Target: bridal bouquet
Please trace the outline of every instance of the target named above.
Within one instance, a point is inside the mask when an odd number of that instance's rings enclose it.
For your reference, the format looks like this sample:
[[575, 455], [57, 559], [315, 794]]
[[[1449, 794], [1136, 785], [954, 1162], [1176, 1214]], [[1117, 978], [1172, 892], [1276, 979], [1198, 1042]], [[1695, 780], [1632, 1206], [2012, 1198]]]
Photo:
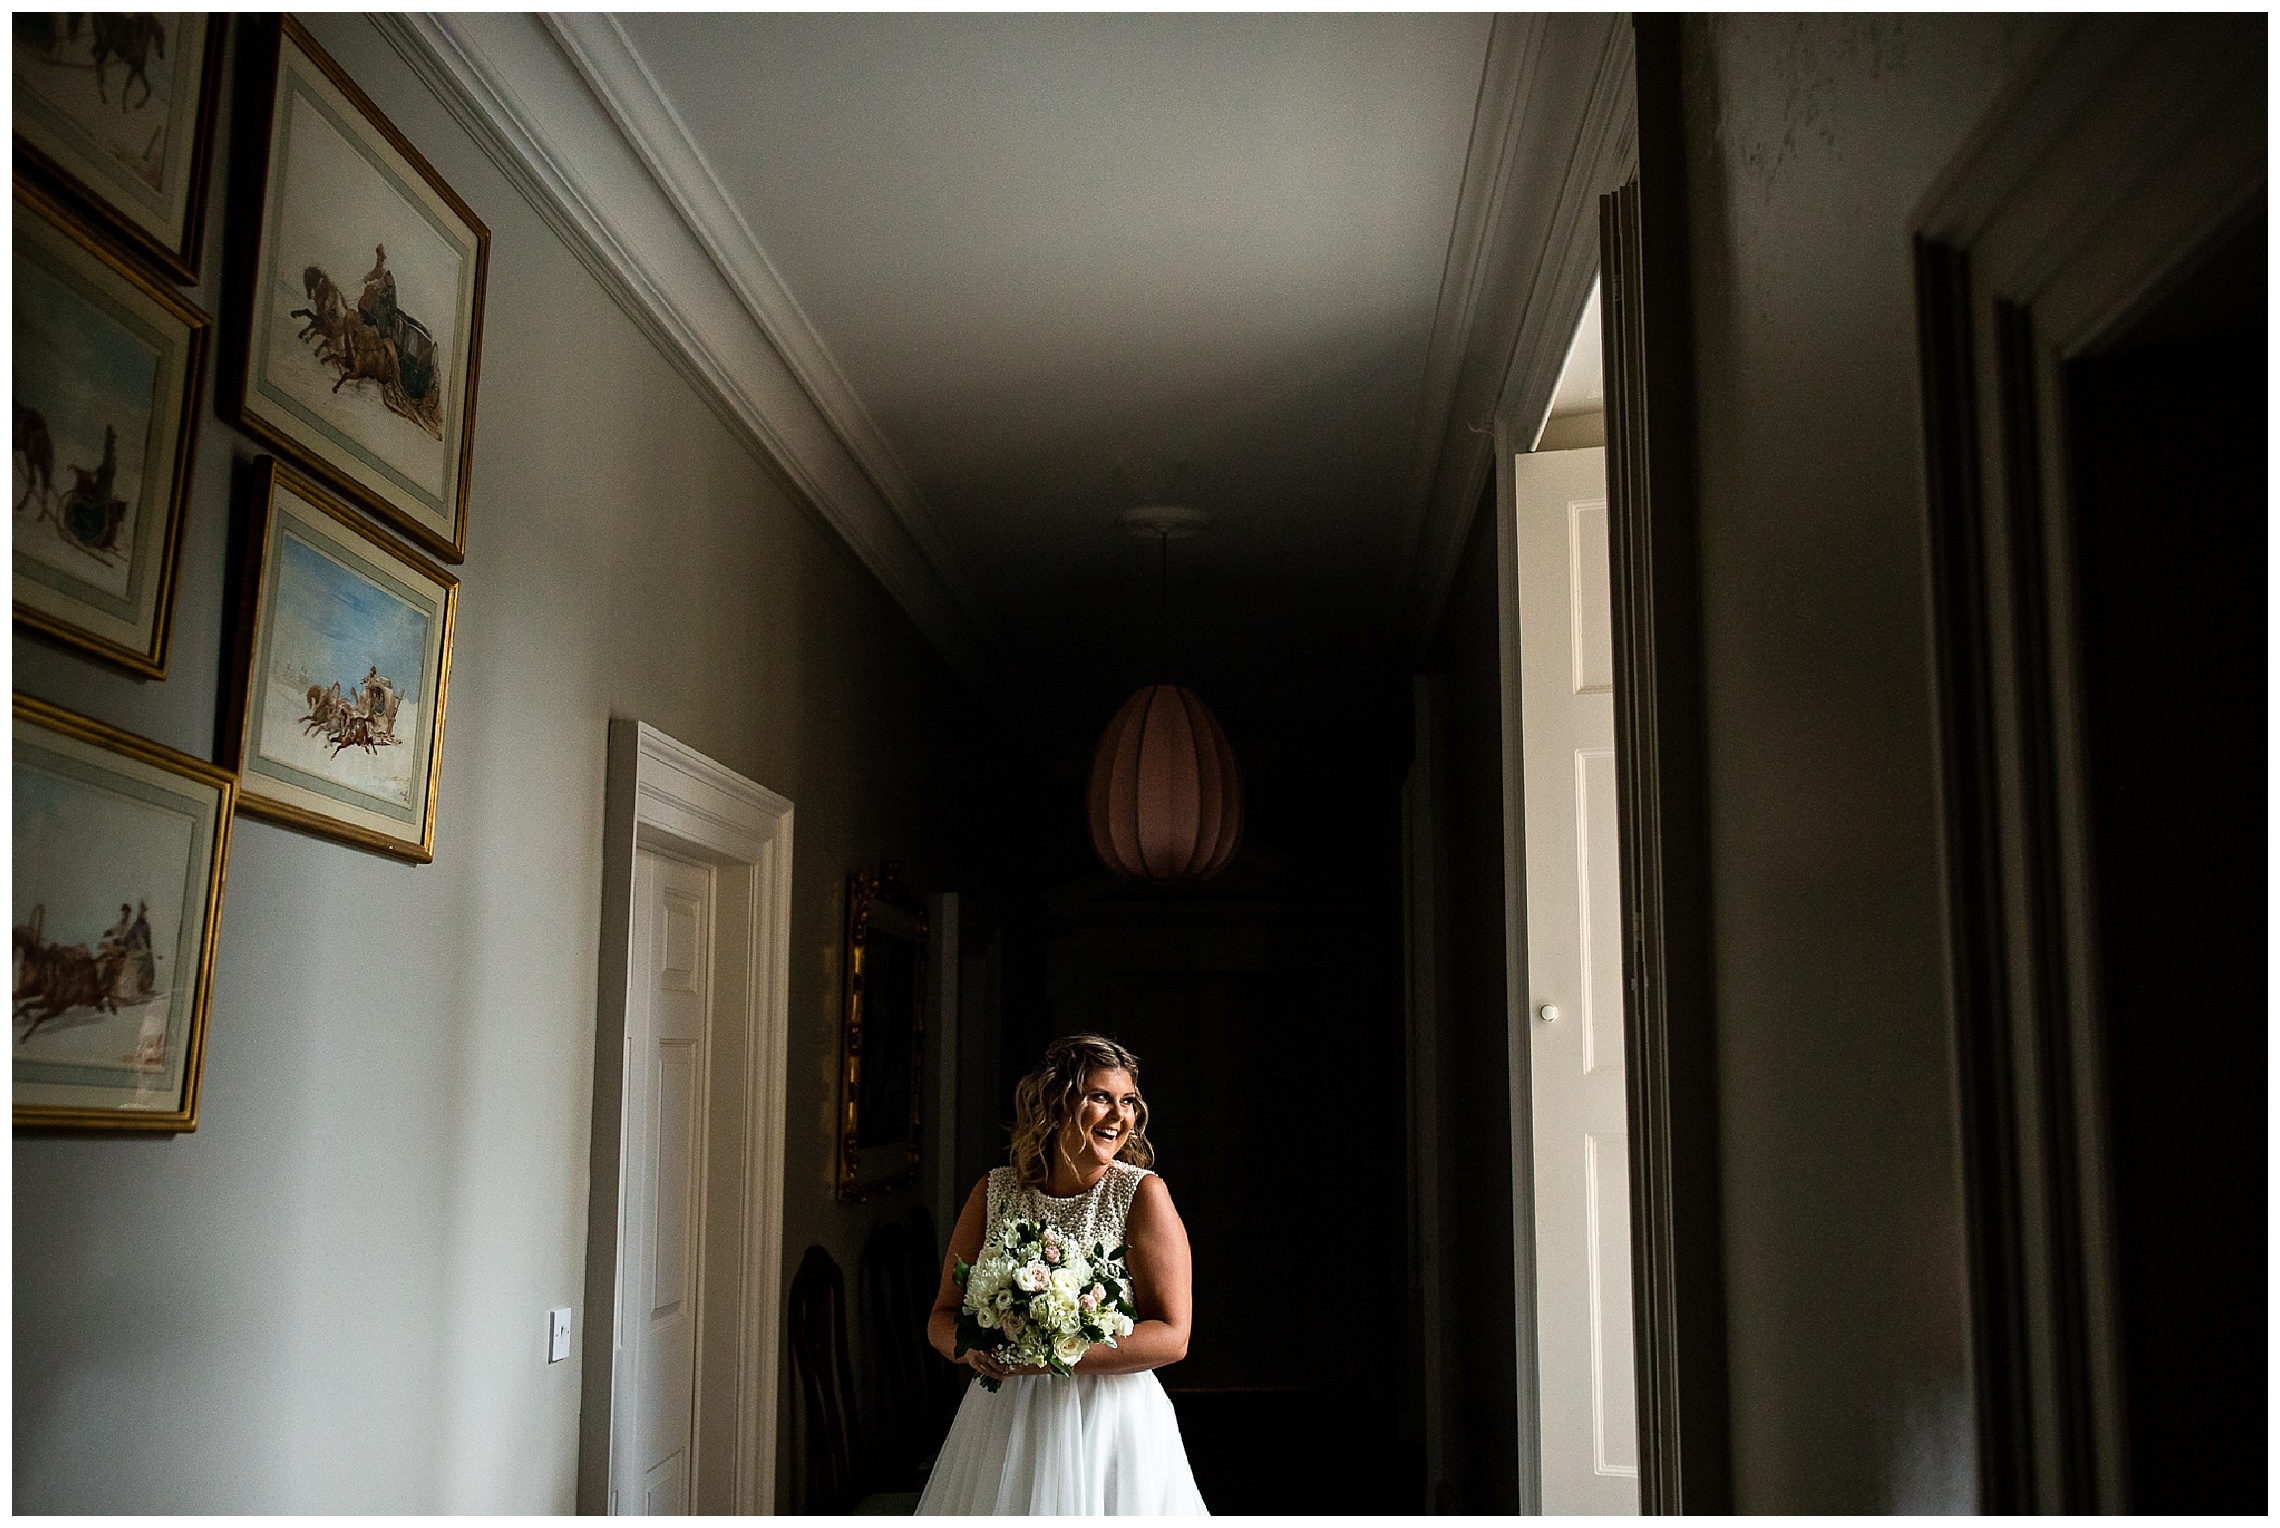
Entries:
[[[1083, 1247], [1054, 1228], [1028, 1219], [1011, 1219], [987, 1238], [974, 1264], [956, 1260], [952, 1279], [965, 1292], [956, 1337], [955, 1356], [962, 1357], [970, 1349], [989, 1349], [1008, 1366], [1037, 1366], [1065, 1376], [1093, 1342], [1111, 1345], [1134, 1330], [1134, 1311], [1122, 1245], [1111, 1251], [1102, 1242]], [[992, 1392], [1000, 1388], [998, 1381], [984, 1376], [982, 1383]]]

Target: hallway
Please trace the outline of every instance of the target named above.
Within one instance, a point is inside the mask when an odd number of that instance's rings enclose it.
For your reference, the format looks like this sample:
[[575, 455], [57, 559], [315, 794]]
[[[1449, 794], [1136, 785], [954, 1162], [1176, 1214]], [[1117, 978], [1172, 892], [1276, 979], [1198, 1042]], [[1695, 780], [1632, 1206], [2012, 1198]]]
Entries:
[[[770, 1253], [766, 1341], [701, 1329], [681, 1397], [697, 1510], [810, 1511], [916, 1485], [946, 1416], [917, 1380], [899, 1245], [936, 1258], [975, 1180], [1004, 1161], [1014, 1085], [1056, 1035], [1101, 1030], [1139, 1054], [1154, 1143], [1195, 1254], [1193, 1346], [1160, 1374], [1214, 1512], [1515, 1514], [1546, 1503], [1537, 1295], [1535, 1238], [1527, 906], [1514, 459], [1605, 442], [1614, 747], [1595, 746], [1621, 808], [1617, 1020], [1626, 1056], [1639, 1500], [1649, 1513], [2255, 1510], [2263, 1500], [2263, 1212], [2173, 1193], [2200, 1142], [2263, 1204], [2264, 806], [2262, 407], [2265, 20], [1981, 16], [480, 14], [301, 17], [313, 46], [485, 231], [467, 327], [451, 402], [469, 483], [459, 549], [419, 540], [250, 408], [251, 306], [351, 328], [298, 273], [256, 290], [273, 191], [272, 22], [229, 17], [205, 79], [174, 78], [210, 170], [182, 269], [161, 269], [59, 179], [58, 205], [213, 324], [185, 410], [154, 675], [26, 614], [32, 461], [19, 423], [17, 691], [229, 771], [253, 674], [271, 453], [342, 493], [344, 522], [448, 564], [456, 608], [424, 863], [305, 821], [237, 820], [182, 1134], [24, 1121], [30, 862], [17, 854], [19, 1117], [13, 1157], [16, 1511], [570, 1513], [610, 1500], [615, 1313], [630, 917], [613, 880], [643, 814], [609, 739], [631, 721], [780, 806], [788, 898], [730, 965], [783, 1028], [750, 1097], [700, 1072], [692, 1179], [781, 1161], [732, 1234]], [[1104, 727], [1141, 685], [1184, 685], [1221, 725], [1240, 785], [1241, 843], [1210, 879], [1150, 883], [1105, 866], [1087, 815]], [[852, 1496], [826, 1499], [826, 1421], [794, 1359], [786, 1291], [813, 1251], [845, 1278]], [[911, 934], [903, 1009], [862, 1019], [854, 876], [890, 882]], [[2175, 748], [2222, 747], [2190, 773], [2221, 829], [2174, 843]], [[690, 1231], [689, 1326], [717, 1307], [726, 1231]], [[715, 1397], [742, 1385], [768, 1457], [732, 1466]], [[2231, 1360], [2164, 1361], [2204, 1291]], [[2128, 154], [2099, 147], [2107, 100], [2151, 122]], [[862, 1024], [909, 1075], [864, 1095]], [[390, 384], [338, 378], [403, 424], [402, 343]], [[2190, 1463], [2198, 1422], [2227, 1410], [2223, 1464]], [[2183, 993], [2206, 1045], [2165, 1054]], [[2164, 976], [2162, 947], [2193, 938], [2195, 984]], [[2219, 1126], [2186, 1133], [2214, 1059]]]

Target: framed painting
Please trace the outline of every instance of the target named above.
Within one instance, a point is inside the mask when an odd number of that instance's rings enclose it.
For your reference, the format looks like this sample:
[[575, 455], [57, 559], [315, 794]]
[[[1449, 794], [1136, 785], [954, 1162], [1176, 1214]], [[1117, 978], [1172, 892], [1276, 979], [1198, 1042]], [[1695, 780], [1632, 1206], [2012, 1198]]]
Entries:
[[196, 1126], [203, 1047], [235, 792], [232, 775], [218, 767], [20, 693], [14, 697], [12, 748], [14, 1120], [16, 1124], [184, 1132]]
[[13, 13], [13, 123], [17, 161], [82, 205], [89, 216], [179, 284], [195, 284], [199, 277], [225, 18], [219, 13], [54, 13], [22, 11]]
[[241, 811], [420, 863], [433, 859], [436, 799], [458, 585], [451, 574], [386, 538], [308, 479], [266, 456], [256, 463], [257, 506], [248, 557], [231, 703]]
[[854, 1201], [915, 1182], [920, 1164], [921, 1090], [927, 921], [920, 905], [900, 884], [897, 865], [887, 861], [876, 878], [857, 870], [849, 878], [841, 1101], [841, 1138], [837, 1198]]
[[46, 194], [19, 178], [15, 187], [13, 230], [13, 594], [16, 620], [146, 677], [163, 678], [209, 332], [207, 316], [113, 252]]
[[266, 148], [253, 209], [259, 220], [242, 295], [242, 351], [231, 367], [238, 423], [447, 562], [463, 557], [489, 235], [483, 223], [301, 27], [289, 18], [246, 28], [248, 68], [266, 68]]

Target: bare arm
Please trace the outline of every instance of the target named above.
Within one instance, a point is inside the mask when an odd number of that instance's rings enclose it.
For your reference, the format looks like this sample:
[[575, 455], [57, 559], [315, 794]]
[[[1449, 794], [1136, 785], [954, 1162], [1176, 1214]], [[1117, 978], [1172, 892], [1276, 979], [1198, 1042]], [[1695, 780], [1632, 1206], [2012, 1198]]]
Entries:
[[[1095, 1343], [1075, 1367], [1078, 1372], [1098, 1374], [1136, 1373], [1176, 1363], [1186, 1356], [1191, 1327], [1191, 1258], [1185, 1230], [1162, 1179], [1152, 1174], [1142, 1180], [1128, 1216], [1126, 1262], [1133, 1283], [1137, 1318], [1133, 1332], [1112, 1347]], [[976, 1248], [981, 1235], [977, 1221]]]
[[1045, 1373], [1043, 1368], [1006, 1366], [984, 1351], [970, 1348], [963, 1356], [956, 1356], [956, 1334], [964, 1293], [952, 1276], [956, 1263], [961, 1260], [971, 1265], [979, 1255], [987, 1228], [987, 1177], [973, 1188], [949, 1240], [935, 1304], [929, 1316], [927, 1328], [928, 1341], [944, 1358], [990, 1378], [1001, 1379], [1014, 1375]]

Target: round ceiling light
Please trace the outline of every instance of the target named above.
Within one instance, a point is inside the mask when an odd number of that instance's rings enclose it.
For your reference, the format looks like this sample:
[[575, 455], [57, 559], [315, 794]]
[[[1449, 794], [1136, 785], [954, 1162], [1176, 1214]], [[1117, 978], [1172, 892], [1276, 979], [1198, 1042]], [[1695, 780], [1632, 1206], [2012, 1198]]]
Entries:
[[[1230, 861], [1242, 836], [1243, 800], [1240, 777], [1225, 731], [1196, 693], [1179, 685], [1153, 684], [1136, 691], [1113, 717], [1097, 745], [1087, 792], [1087, 819], [1093, 846], [1104, 866], [1124, 876], [1154, 882], [1198, 881], [1216, 875]], [[1207, 511], [1159, 503], [1126, 511], [1119, 519], [1132, 533], [1157, 540], [1163, 553], [1163, 602], [1160, 641], [1169, 648], [1169, 541], [1196, 535], [1211, 522]]]
[[1127, 700], [1108, 725], [1097, 747], [1088, 788], [1088, 820], [1093, 845], [1104, 866], [1125, 876], [1157, 883], [1207, 880], [1225, 867], [1240, 842], [1244, 806], [1240, 778], [1225, 732], [1201, 698], [1182, 686], [1158, 684], [1144, 687]]

